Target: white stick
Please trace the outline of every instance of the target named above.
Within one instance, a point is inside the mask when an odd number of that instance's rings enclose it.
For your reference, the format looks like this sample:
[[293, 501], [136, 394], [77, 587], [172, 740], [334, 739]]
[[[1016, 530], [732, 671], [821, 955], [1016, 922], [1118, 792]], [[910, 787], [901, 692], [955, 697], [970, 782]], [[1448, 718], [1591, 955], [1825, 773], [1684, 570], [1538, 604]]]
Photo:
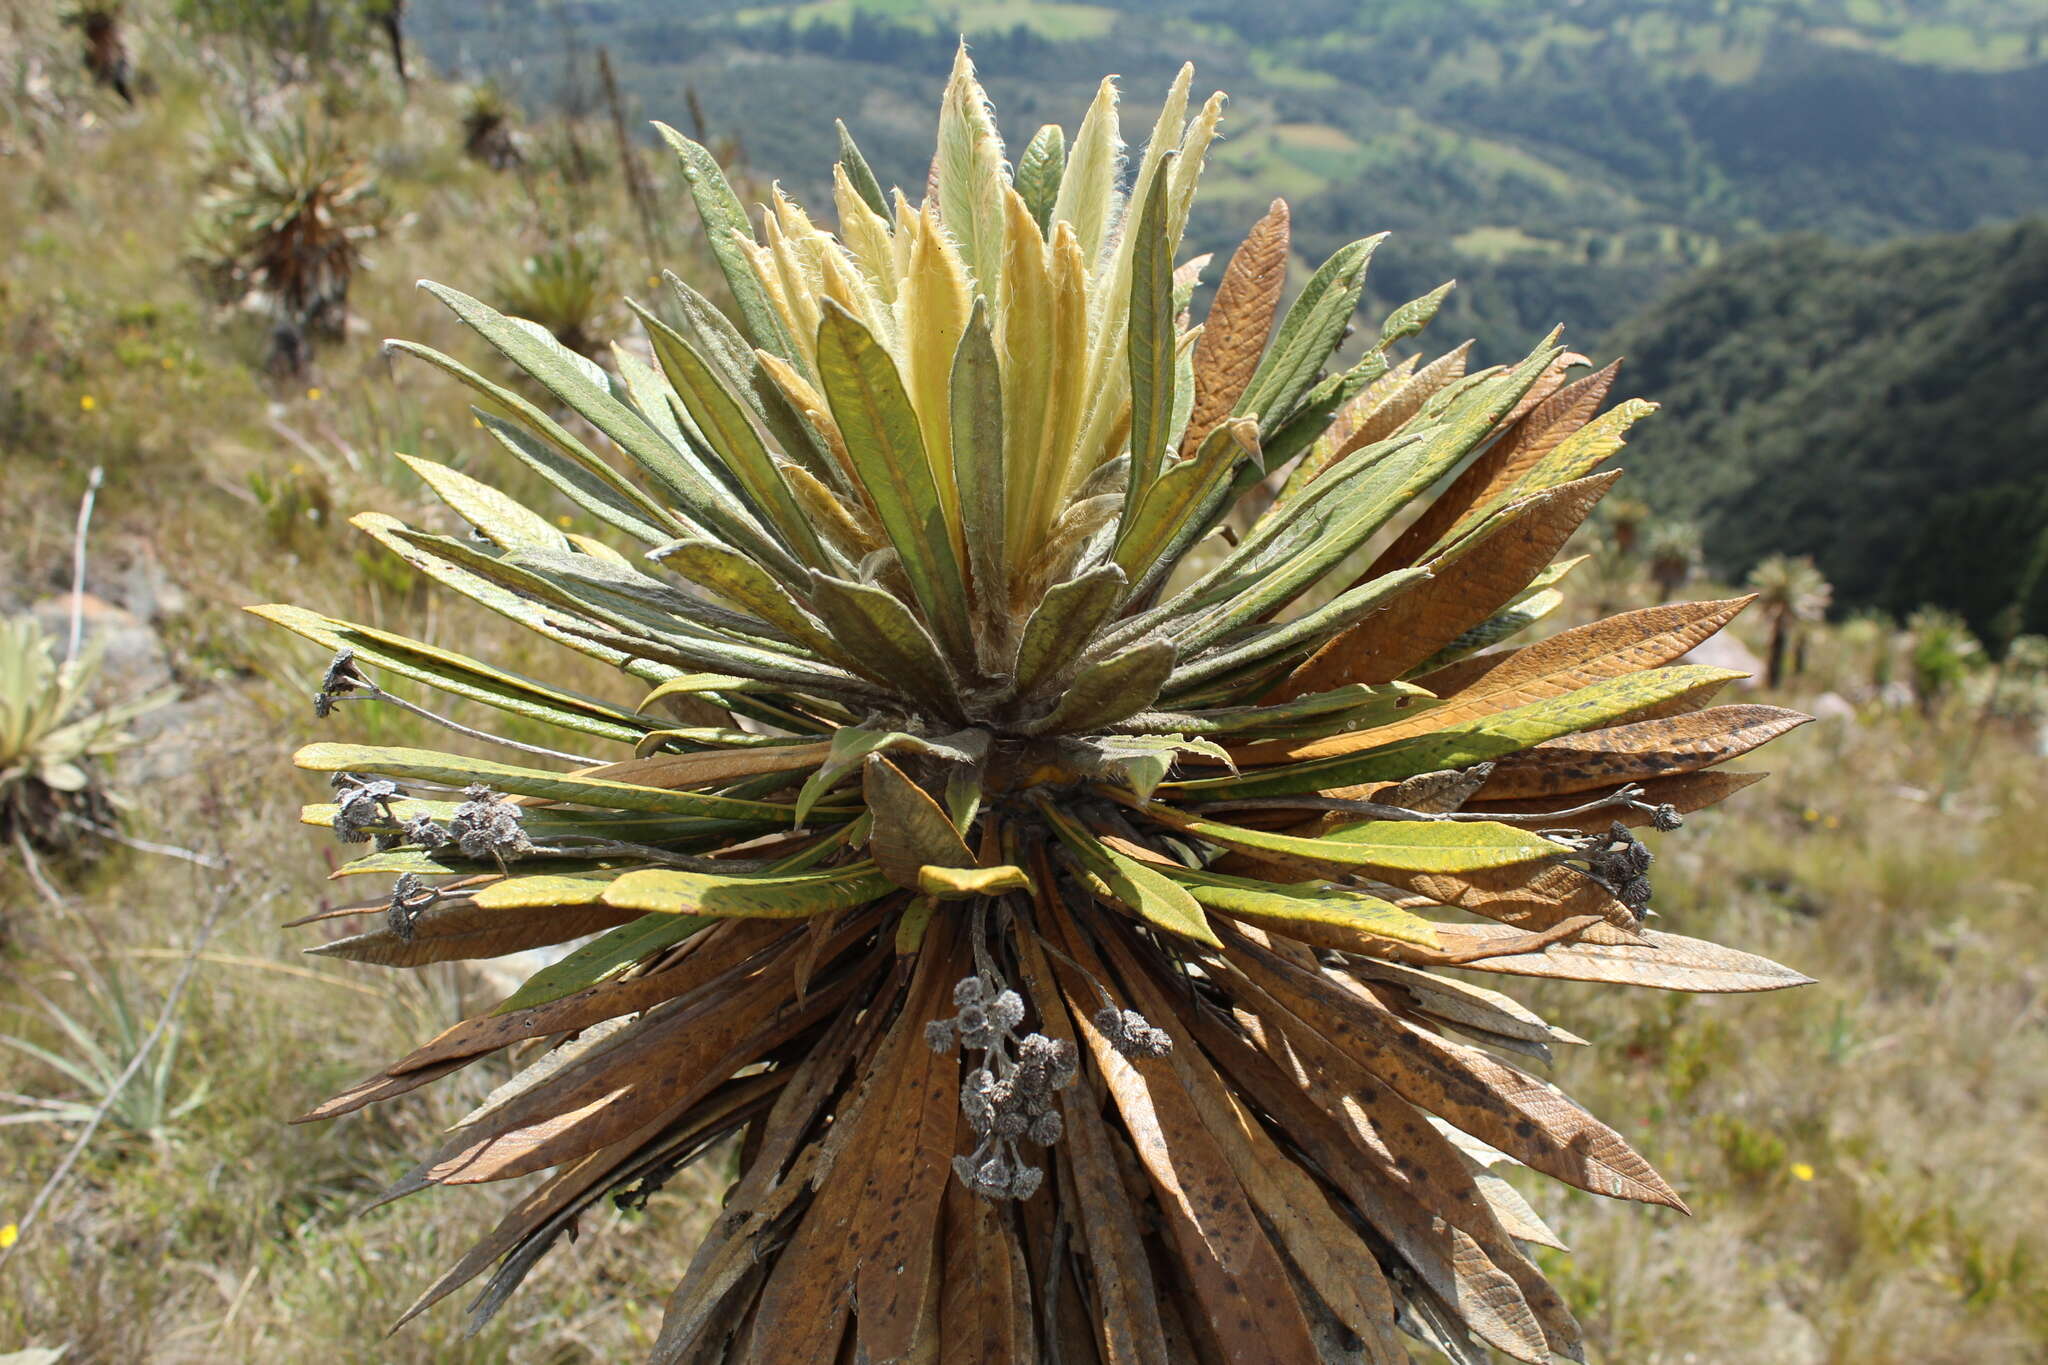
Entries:
[[72, 593], [70, 607], [69, 635], [65, 659], [67, 671], [75, 662], [79, 653], [82, 636], [83, 595], [87, 553], [87, 535], [97, 493], [103, 481], [103, 467], [95, 466], [89, 475], [87, 488], [82, 498], [74, 536]]

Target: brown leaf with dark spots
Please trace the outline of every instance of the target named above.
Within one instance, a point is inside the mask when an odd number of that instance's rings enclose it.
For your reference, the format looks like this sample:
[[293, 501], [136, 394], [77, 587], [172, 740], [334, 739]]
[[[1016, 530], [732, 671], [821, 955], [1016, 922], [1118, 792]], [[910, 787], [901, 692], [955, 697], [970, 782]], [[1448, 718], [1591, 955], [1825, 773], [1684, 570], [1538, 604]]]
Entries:
[[[1399, 1166], [1367, 1115], [1385, 1100], [1400, 1101], [1233, 967], [1231, 989], [1259, 1011], [1238, 1016], [1249, 1037], [1212, 1014], [1199, 1012], [1192, 1023], [1206, 1050], [1230, 1073], [1238, 1087], [1277, 1122], [1314, 1165], [1420, 1278], [1445, 1298], [1490, 1343], [1523, 1360], [1540, 1361], [1541, 1330], [1510, 1277], [1490, 1264], [1473, 1239], [1457, 1224], [1484, 1217], [1484, 1201], [1455, 1182], [1433, 1182]], [[1381, 1359], [1406, 1365], [1408, 1357], [1391, 1330], [1366, 1339]]]
[[736, 994], [734, 1001], [707, 1001], [698, 1009], [676, 1011], [652, 1037], [619, 1049], [598, 1048], [506, 1106], [502, 1113], [519, 1113], [509, 1126], [495, 1112], [475, 1127], [481, 1131], [458, 1130], [441, 1156], [423, 1166], [428, 1183], [469, 1184], [507, 1179], [555, 1166], [617, 1141], [620, 1135], [663, 1114], [681, 1113], [739, 1069], [836, 1011], [855, 987], [845, 976], [800, 1004], [789, 998], [784, 983], [770, 979]]
[[463, 1056], [396, 1075], [380, 1072], [347, 1088], [290, 1121], [295, 1124], [329, 1119], [347, 1114], [411, 1091], [460, 1069], [475, 1060], [475, 1056]]
[[815, 768], [829, 756], [830, 741], [803, 744], [771, 745], [733, 750], [712, 750], [679, 754], [665, 753], [577, 770], [573, 775], [630, 783], [637, 786], [675, 790], [726, 782], [765, 773]]
[[[1448, 536], [1469, 528], [1492, 504], [1505, 495], [1545, 455], [1594, 417], [1611, 388], [1621, 363], [1617, 361], [1602, 370], [1550, 392], [1532, 407], [1519, 406], [1503, 424], [1504, 434], [1462, 472], [1373, 563], [1368, 577], [1411, 565]], [[1542, 379], [1530, 392], [1542, 392]]]
[[1136, 1008], [1175, 1039], [1167, 1059], [1238, 1181], [1301, 1276], [1339, 1320], [1361, 1339], [1373, 1339], [1391, 1330], [1394, 1316], [1393, 1296], [1369, 1248], [1324, 1197], [1312, 1179], [1282, 1151], [1194, 1045], [1191, 1032], [1157, 984], [1146, 972], [1118, 931], [1102, 935], [1103, 947], [1130, 991]]
[[[885, 1099], [873, 1064], [877, 1038], [907, 979], [907, 967], [899, 960], [887, 983], [827, 1030], [825, 1041], [802, 1062], [765, 1121], [759, 1150], [727, 1197], [724, 1210], [694, 1254], [688, 1271], [669, 1299], [650, 1365], [673, 1365], [710, 1353], [722, 1365], [729, 1354], [712, 1339], [734, 1327], [767, 1276], [763, 1260], [782, 1220], [826, 1177], [861, 1126], [868, 1106]], [[798, 1148], [836, 1099], [834, 1122], [823, 1138]], [[864, 1080], [841, 1090], [841, 1078], [850, 1064]]]
[[1408, 1026], [1370, 996], [1353, 995], [1327, 979], [1298, 970], [1233, 930], [1229, 933], [1233, 961], [1298, 1017], [1387, 1083], [1398, 1095], [1540, 1171], [1590, 1192], [1684, 1209], [1683, 1201], [1623, 1139], [1551, 1088], [1472, 1050], [1448, 1043]]
[[[558, 1235], [560, 1223], [578, 1213], [669, 1148], [688, 1145], [692, 1131], [714, 1133], [728, 1130], [737, 1117], [766, 1103], [764, 1096], [781, 1088], [781, 1083], [764, 1074], [728, 1083], [714, 1100], [699, 1107], [681, 1133], [667, 1115], [562, 1169], [511, 1208], [493, 1231], [473, 1245], [410, 1305], [391, 1330], [403, 1325], [501, 1259], [536, 1237]], [[516, 1284], [500, 1285], [496, 1276], [486, 1294], [501, 1301]]]
[[[1125, 1195], [1097, 1099], [1084, 1082], [1077, 1082], [1060, 1101], [1066, 1130], [1059, 1146], [1073, 1173], [1072, 1201], [1080, 1216], [1079, 1233], [1087, 1249], [1090, 1272], [1094, 1280], [1104, 1358], [1113, 1365], [1168, 1365], [1154, 1286], [1145, 1264], [1142, 1235], [1129, 1198]], [[1039, 1029], [1057, 1041], [1076, 1042], [1073, 1026], [1035, 933], [1018, 935], [1018, 955], [1024, 986], [1039, 1018]], [[1055, 881], [1041, 849], [1035, 881], [1041, 900], [1056, 895]]]
[[466, 901], [421, 912], [407, 937], [384, 927], [312, 947], [307, 953], [379, 966], [416, 967], [441, 962], [493, 957], [561, 943], [621, 925], [639, 917], [638, 913], [604, 906], [485, 909]]
[[658, 970], [639, 977], [602, 982], [557, 1000], [504, 1014], [485, 1014], [458, 1023], [387, 1069], [393, 1076], [437, 1064], [450, 1058], [479, 1056], [531, 1038], [575, 1032], [606, 1019], [636, 1013], [706, 986], [794, 934], [788, 922], [760, 920], [723, 920], [686, 942], [681, 956]]
[[[1314, 1360], [1313, 1338], [1285, 1268], [1222, 1153], [1205, 1128], [1192, 1098], [1168, 1067], [1156, 1062], [1138, 1066], [1111, 1047], [1090, 1020], [1092, 985], [1069, 980], [1068, 998], [1077, 1028], [1118, 1109], [1159, 1200], [1172, 1246], [1195, 1292], [1197, 1307], [1231, 1360]], [[1068, 915], [1056, 919], [1066, 955], [1100, 980], [1107, 974]]]
[[1035, 1365], [1031, 1298], [1018, 1292], [1019, 1281], [1027, 1271], [1004, 1209], [975, 1196], [949, 1177], [944, 1193], [944, 1261], [939, 1299], [939, 1344], [941, 1365]]
[[[1738, 993], [1773, 990], [1811, 984], [1813, 979], [1760, 956], [1678, 935], [1643, 929], [1638, 945], [1578, 943], [1555, 945], [1539, 952], [1502, 952], [1467, 964], [1473, 970], [1511, 975], [1628, 985], [1700, 993]], [[1488, 932], [1493, 926], [1474, 926], [1467, 931], [1477, 943], [1492, 939], [1507, 947], [1513, 940], [1507, 936]]]
[[[873, 1250], [873, 1228], [868, 1221], [878, 1168], [893, 1161], [901, 1171], [901, 1118], [897, 1108], [905, 1077], [932, 1055], [923, 1038], [923, 1028], [951, 984], [949, 944], [937, 939], [919, 958], [905, 1001], [863, 1081], [864, 1092], [855, 1126], [849, 1128], [826, 1177], [816, 1178], [817, 1195], [779, 1256], [761, 1295], [757, 1315], [775, 1329], [758, 1342], [752, 1358], [777, 1365], [829, 1365], [837, 1359], [863, 1257]], [[951, 924], [937, 921], [933, 930], [946, 933]], [[950, 1152], [940, 1169], [949, 1177]]]
[[1538, 745], [1501, 759], [1479, 794], [1481, 799], [1520, 799], [1578, 793], [1606, 786], [1684, 774], [1732, 760], [1812, 719], [1803, 713], [1769, 705], [1743, 704], [1711, 708], [1686, 714], [1586, 731]]
[[1505, 512], [1497, 523], [1425, 565], [1431, 573], [1397, 593], [1386, 605], [1322, 646], [1270, 695], [1276, 702], [1356, 683], [1386, 683], [1399, 678], [1507, 605], [1549, 564], [1620, 474], [1615, 471], [1583, 478], [1533, 495]]
[[[935, 1303], [934, 1254], [942, 1197], [954, 1178], [949, 1165], [957, 1149], [956, 1127], [960, 1111], [959, 1057], [920, 1046], [910, 1049], [900, 1065], [896, 1091], [888, 1109], [897, 1128], [869, 1166], [865, 1194], [857, 1221], [861, 1246], [855, 1282], [857, 1348], [874, 1365], [910, 1359]], [[973, 968], [954, 915], [936, 919], [928, 932], [903, 1018], [920, 1033], [926, 1021], [947, 1014], [947, 991]]]
[[[1712, 806], [1763, 779], [1765, 772], [1713, 770], [1650, 779], [1640, 784], [1640, 801], [1649, 806], [1669, 805], [1684, 815]], [[1611, 806], [1572, 816], [1560, 816], [1545, 822], [1545, 828], [1573, 829], [1590, 834], [1604, 833], [1617, 821], [1633, 829], [1651, 824], [1652, 812], [1632, 806]], [[1554, 797], [1478, 802], [1472, 807], [1476, 813], [1523, 815], [1539, 814], [1561, 806], [1577, 806], [1618, 791], [1618, 787], [1606, 791], [1578, 793], [1566, 801]]]
[[1290, 237], [1289, 210], [1284, 200], [1277, 199], [1231, 255], [1193, 353], [1194, 401], [1181, 448], [1182, 458], [1191, 456], [1204, 437], [1232, 411], [1256, 371], [1270, 336], [1287, 273]]

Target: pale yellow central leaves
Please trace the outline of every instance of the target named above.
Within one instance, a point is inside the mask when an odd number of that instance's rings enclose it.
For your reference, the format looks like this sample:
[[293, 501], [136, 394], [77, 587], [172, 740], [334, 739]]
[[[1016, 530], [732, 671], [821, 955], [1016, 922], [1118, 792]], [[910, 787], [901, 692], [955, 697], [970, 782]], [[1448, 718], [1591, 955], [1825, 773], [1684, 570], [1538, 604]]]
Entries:
[[[963, 48], [947, 85], [928, 196], [916, 206], [898, 190], [886, 216], [841, 165], [833, 174], [838, 237], [820, 230], [800, 206], [776, 188], [757, 241], [738, 236], [736, 245], [795, 344], [795, 354], [783, 359], [758, 351], [764, 371], [845, 474], [853, 497], [867, 503], [850, 466], [840, 425], [816, 385], [818, 329], [830, 300], [858, 319], [891, 357], [913, 410], [948, 536], [958, 563], [968, 563], [969, 529], [954, 468], [952, 382], [959, 349], [978, 297], [987, 309], [1000, 374], [1003, 478], [1011, 493], [1003, 508], [1007, 597], [1029, 596], [1059, 541], [1087, 522], [1074, 500], [1092, 473], [1124, 452], [1131, 425], [1127, 347], [1134, 251], [1119, 183], [1124, 166], [1114, 83], [1105, 80], [1076, 134], [1048, 227], [1043, 231], [1016, 190], [988, 99]], [[1163, 175], [1169, 240], [1177, 242], [1224, 105], [1216, 94], [1189, 118], [1190, 68], [1182, 68], [1170, 90], [1134, 178], [1133, 194], [1143, 195]], [[799, 496], [843, 551], [868, 542], [872, 505], [825, 506], [841, 496], [810, 480]]]

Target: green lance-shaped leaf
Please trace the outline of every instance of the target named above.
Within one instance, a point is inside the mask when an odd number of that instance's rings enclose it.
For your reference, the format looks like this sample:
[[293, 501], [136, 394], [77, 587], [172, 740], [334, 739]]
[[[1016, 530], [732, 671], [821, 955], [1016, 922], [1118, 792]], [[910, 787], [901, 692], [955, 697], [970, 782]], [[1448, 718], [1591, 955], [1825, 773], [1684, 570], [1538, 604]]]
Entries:
[[1289, 622], [1267, 628], [1228, 648], [1217, 650], [1176, 669], [1167, 693], [1187, 691], [1198, 684], [1240, 668], [1305, 655], [1383, 605], [1410, 582], [1428, 577], [1427, 569], [1416, 568], [1397, 571], [1348, 590], [1321, 607]]
[[1063, 130], [1057, 125], [1050, 124], [1040, 127], [1027, 144], [1016, 164], [1014, 185], [1041, 231], [1049, 231], [1055, 202], [1059, 194], [1066, 163], [1066, 144]]
[[948, 654], [955, 660], [972, 660], [965, 583], [914, 411], [893, 360], [857, 318], [832, 299], [825, 300], [817, 342], [821, 385], [847, 445], [848, 453], [929, 623]]
[[503, 354], [625, 451], [698, 523], [716, 529], [723, 538], [747, 549], [781, 574], [795, 575], [798, 565], [787, 549], [720, 483], [703, 469], [690, 454], [678, 450], [636, 412], [599, 385], [567, 358], [575, 355], [469, 296], [428, 281], [421, 284]]
[[443, 502], [501, 548], [512, 551], [532, 549], [568, 553], [572, 545], [557, 526], [509, 496], [450, 467], [402, 453], [396, 457], [423, 480]]
[[614, 878], [611, 873], [592, 876], [571, 875], [556, 872], [529, 876], [508, 877], [480, 888], [473, 899], [479, 907], [487, 909], [526, 909], [602, 905], [602, 894]]
[[1399, 306], [1390, 313], [1384, 323], [1376, 349], [1382, 351], [1394, 343], [1421, 332], [1433, 319], [1456, 282], [1447, 282], [1423, 296]]
[[1177, 652], [1171, 643], [1153, 638], [1082, 669], [1050, 714], [1024, 728], [1033, 734], [1078, 734], [1100, 729], [1150, 707], [1157, 698], [1172, 669]]
[[[820, 480], [846, 491], [837, 465], [806, 418], [794, 410], [760, 361], [761, 351], [750, 345], [734, 324], [707, 298], [671, 271], [663, 271], [663, 281], [669, 286], [679, 333], [688, 338], [722, 385], [743, 399], [779, 447], [780, 453]], [[642, 318], [649, 314], [630, 298], [627, 302]]]
[[1435, 701], [1431, 693], [1413, 683], [1397, 682], [1388, 684], [1352, 684], [1269, 705], [1250, 705], [1144, 713], [1125, 723], [1128, 728], [1157, 732], [1170, 731], [1191, 736], [1236, 736], [1247, 742], [1254, 740], [1308, 738], [1364, 730], [1422, 708]]
[[855, 191], [870, 210], [887, 221], [891, 215], [883, 190], [869, 164], [861, 152], [844, 121], [835, 119], [840, 149], [839, 161]]
[[799, 825], [812, 807], [841, 779], [858, 767], [869, 755], [884, 752], [909, 752], [943, 760], [957, 766], [955, 772], [969, 771], [986, 756], [988, 737], [986, 730], [970, 730], [934, 739], [903, 732], [848, 726], [833, 732], [827, 757], [800, 790], [796, 804], [796, 817]]
[[1013, 672], [1013, 687], [1016, 695], [1029, 699], [1060, 679], [1074, 659], [1093, 639], [1123, 599], [1126, 580], [1123, 571], [1113, 564], [1105, 564], [1050, 589], [1033, 612], [1023, 632]]
[[829, 871], [794, 874], [710, 874], [651, 868], [629, 873], [614, 881], [604, 894], [605, 903], [615, 908], [692, 916], [791, 919], [854, 908], [871, 902], [891, 889], [891, 883], [869, 862]]
[[1499, 823], [1414, 820], [1369, 821], [1343, 826], [1316, 839], [1242, 827], [1164, 812], [1155, 807], [1150, 812], [1165, 823], [1210, 842], [1241, 851], [1269, 854], [1347, 870], [1455, 875], [1551, 861], [1564, 857], [1568, 850], [1530, 831]]
[[291, 605], [252, 606], [245, 610], [332, 650], [352, 649], [360, 662], [506, 712], [576, 732], [626, 743], [637, 743], [648, 727], [640, 718], [596, 700], [541, 684], [460, 654], [372, 628], [323, 616]]
[[577, 503], [614, 526], [650, 543], [688, 531], [690, 524], [646, 494], [562, 426], [521, 395], [491, 381], [436, 349], [393, 339], [385, 343], [385, 351], [421, 359], [462, 382], [486, 400], [490, 407], [475, 409], [478, 419], [502, 445]]
[[1396, 781], [1428, 772], [1467, 767], [1574, 733], [1610, 725], [1633, 713], [1719, 687], [1746, 674], [1702, 665], [1678, 665], [1604, 679], [1571, 692], [1448, 726], [1443, 730], [1352, 753], [1249, 772], [1240, 776], [1175, 783], [1176, 799], [1200, 801], [1297, 794], [1381, 781]]
[[1286, 921], [1301, 921], [1338, 925], [1381, 937], [1431, 948], [1440, 946], [1433, 922], [1364, 892], [1309, 883], [1284, 885], [1177, 867], [1168, 869], [1169, 875], [1186, 886], [1196, 900], [1207, 907], [1230, 914]]
[[876, 865], [895, 885], [934, 894], [923, 886], [920, 874], [924, 867], [971, 868], [977, 861], [944, 809], [927, 793], [884, 756], [872, 752], [863, 764], [863, 797], [874, 822], [868, 847]]
[[942, 220], [955, 239], [983, 295], [997, 296], [1003, 241], [1003, 198], [1009, 186], [1004, 163], [1004, 150], [985, 91], [977, 80], [963, 39], [957, 49], [954, 67], [942, 100], [936, 149], [937, 187]]
[[679, 157], [682, 171], [703, 225], [704, 236], [739, 309], [741, 321], [754, 344], [803, 369], [804, 362], [779, 313], [737, 239], [751, 237], [751, 227], [745, 211], [711, 152], [667, 125], [657, 122], [656, 128]]
[[608, 470], [605, 476], [594, 475], [584, 464], [565, 456], [518, 425], [480, 407], [472, 409], [475, 418], [504, 450], [537, 473], [565, 497], [595, 518], [649, 546], [671, 538], [683, 523], [672, 513], [661, 510], [635, 488], [623, 493], [614, 485], [618, 475]]
[[932, 637], [907, 606], [880, 586], [850, 582], [814, 572], [810, 587], [811, 604], [844, 649], [862, 662], [863, 671], [886, 682], [891, 689], [907, 694], [942, 712], [955, 712], [953, 676]]
[[857, 662], [818, 620], [800, 606], [759, 565], [739, 552], [714, 541], [680, 540], [653, 553], [688, 581], [715, 592], [829, 660], [856, 672], [862, 672]]
[[495, 1015], [503, 1015], [561, 999], [593, 986], [676, 944], [716, 922], [713, 918], [672, 914], [651, 914], [608, 931], [534, 974], [510, 996], [491, 1011]]
[[1134, 233], [1127, 328], [1127, 362], [1131, 400], [1130, 437], [1131, 467], [1125, 493], [1124, 518], [1132, 517], [1154, 481], [1168, 445], [1179, 435], [1169, 426], [1174, 404], [1176, 368], [1176, 333], [1173, 303], [1173, 247], [1168, 220], [1168, 182], [1176, 153], [1167, 153], [1153, 176], [1134, 225], [1126, 229]]
[[1060, 815], [1041, 799], [1040, 808], [1050, 820], [1062, 843], [1072, 853], [1097, 893], [1166, 931], [1216, 947], [1221, 947], [1199, 902], [1179, 883], [1157, 869], [1104, 845], [1093, 833]]
[[695, 426], [745, 490], [753, 505], [765, 515], [806, 562], [815, 565], [827, 562], [812, 524], [791, 492], [745, 406], [736, 397], [728, 378], [717, 373], [710, 361], [682, 335], [645, 310], [636, 308], [652, 341], [657, 358]]
[[675, 670], [609, 645], [582, 637], [564, 629], [556, 618], [543, 607], [408, 538], [414, 534], [395, 519], [378, 513], [361, 513], [351, 518], [351, 525], [365, 532], [408, 564], [447, 587], [549, 639], [624, 670], [643, 681], [658, 682], [672, 675]]
[[780, 825], [788, 823], [790, 807], [771, 803], [648, 787], [596, 778], [580, 777], [414, 748], [317, 743], [302, 747], [293, 757], [298, 767], [314, 771], [363, 773], [424, 781], [454, 788], [480, 783], [498, 792], [603, 809], [758, 821]]
[[1209, 431], [1192, 458], [1171, 463], [1152, 484], [1135, 516], [1124, 519], [1114, 553], [1116, 562], [1135, 583], [1133, 599], [1144, 601], [1206, 529], [1212, 518], [1229, 500], [1233, 473], [1241, 464], [1258, 458], [1257, 425], [1248, 419], [1229, 419]]
[[978, 632], [990, 633], [1006, 610], [1009, 575], [1006, 542], [1006, 491], [1004, 482], [1001, 377], [985, 297], [978, 296], [957, 348], [950, 377], [950, 410], [952, 455], [969, 557]]
[[[1345, 371], [1317, 382], [1297, 405], [1291, 417], [1262, 443], [1259, 469], [1269, 475], [1305, 452], [1327, 431], [1335, 414], [1387, 371], [1385, 355], [1376, 349]], [[1239, 474], [1240, 487], [1246, 487], [1258, 477], [1247, 469]]]
[[1388, 235], [1383, 233], [1341, 247], [1315, 274], [1290, 306], [1273, 341], [1233, 411], [1234, 415], [1259, 415], [1262, 437], [1278, 431], [1316, 379], [1341, 341], [1363, 290], [1366, 270], [1375, 248]]

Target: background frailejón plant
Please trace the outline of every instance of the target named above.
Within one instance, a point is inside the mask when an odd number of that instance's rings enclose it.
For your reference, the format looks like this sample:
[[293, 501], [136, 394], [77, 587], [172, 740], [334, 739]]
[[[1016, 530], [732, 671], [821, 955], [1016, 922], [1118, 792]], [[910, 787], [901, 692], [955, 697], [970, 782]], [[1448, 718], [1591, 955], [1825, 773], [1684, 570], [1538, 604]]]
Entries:
[[125, 728], [133, 719], [171, 700], [170, 690], [110, 705], [96, 704], [93, 693], [101, 652], [90, 644], [73, 659], [59, 662], [54, 643], [31, 614], [0, 619], [0, 842], [21, 842], [44, 850], [65, 846], [114, 816], [114, 805], [101, 761], [134, 743]]
[[779, 192], [755, 231], [709, 151], [667, 129], [731, 298], [724, 309], [680, 280], [638, 312], [650, 347], [588, 360], [539, 325], [428, 285], [525, 379], [513, 386], [423, 345], [391, 343], [476, 389], [478, 424], [574, 510], [565, 524], [446, 464], [405, 457], [472, 533], [440, 536], [372, 512], [356, 524], [420, 573], [639, 683], [638, 703], [591, 696], [438, 646], [284, 605], [254, 610], [333, 651], [315, 706], [398, 705], [420, 684], [509, 715], [503, 756], [320, 742], [298, 753], [336, 792], [305, 819], [367, 849], [340, 872], [396, 877], [388, 897], [327, 912], [376, 918], [316, 952], [399, 968], [588, 939], [511, 996], [310, 1111], [327, 1118], [397, 1097], [503, 1050], [540, 1045], [527, 1070], [492, 1094], [388, 1193], [553, 1172], [426, 1290], [408, 1317], [486, 1272], [483, 1319], [596, 1200], [642, 1201], [688, 1161], [735, 1137], [737, 1185], [670, 1301], [657, 1361], [874, 1359], [1403, 1361], [1402, 1330], [1460, 1359], [1579, 1357], [1581, 1333], [1528, 1252], [1558, 1240], [1494, 1169], [1513, 1161], [1592, 1192], [1682, 1208], [1678, 1194], [1617, 1134], [1520, 1066], [1580, 1040], [1475, 980], [1525, 975], [1690, 991], [1766, 991], [1805, 979], [1762, 958], [1651, 928], [1646, 825], [1666, 831], [1754, 779], [1710, 770], [1803, 720], [1774, 706], [1711, 704], [1734, 673], [1677, 661], [1741, 610], [1742, 600], [1655, 606], [1514, 646], [1560, 599], [1554, 558], [1617, 476], [1601, 469], [1647, 403], [1600, 410], [1613, 378], [1548, 340], [1519, 364], [1467, 373], [1463, 347], [1433, 361], [1393, 352], [1433, 316], [1443, 290], [1399, 308], [1339, 361], [1378, 237], [1343, 247], [1281, 312], [1290, 219], [1277, 202], [1228, 261], [1200, 328], [1187, 315], [1206, 258], [1176, 259], [1222, 97], [1193, 107], [1183, 70], [1136, 165], [1127, 169], [1108, 81], [1070, 139], [1054, 126], [1007, 150], [964, 53], [947, 87], [924, 200], [884, 191], [842, 127], [832, 234]]

